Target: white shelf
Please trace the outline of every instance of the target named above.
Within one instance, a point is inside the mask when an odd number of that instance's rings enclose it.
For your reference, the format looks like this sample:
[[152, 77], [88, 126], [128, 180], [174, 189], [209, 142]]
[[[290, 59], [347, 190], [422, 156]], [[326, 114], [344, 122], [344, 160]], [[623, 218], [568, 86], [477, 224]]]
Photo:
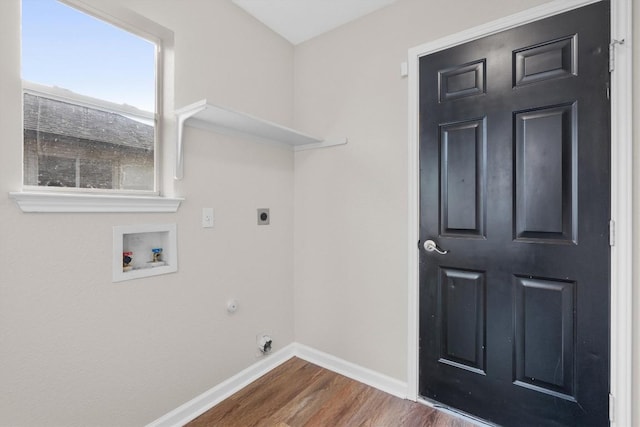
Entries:
[[293, 150], [302, 150], [346, 144], [347, 138], [329, 139], [324, 139], [311, 136], [266, 120], [259, 118], [221, 106], [209, 104], [205, 99], [175, 111], [178, 122], [178, 134], [176, 150], [176, 165], [175, 178], [180, 180], [183, 176], [183, 142], [184, 126], [186, 125], [225, 134], [240, 135], [261, 141], [287, 146]]

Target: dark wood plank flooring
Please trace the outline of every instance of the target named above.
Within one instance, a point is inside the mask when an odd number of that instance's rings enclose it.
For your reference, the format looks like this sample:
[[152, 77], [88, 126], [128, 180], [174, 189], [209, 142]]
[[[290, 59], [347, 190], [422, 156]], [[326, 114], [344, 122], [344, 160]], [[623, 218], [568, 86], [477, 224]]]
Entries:
[[292, 358], [189, 423], [188, 427], [218, 426], [231, 427], [248, 427], [252, 426], [277, 427], [325, 426], [334, 427], [344, 426], [407, 427], [473, 427], [473, 423], [421, 404], [401, 399], [378, 390], [300, 359]]

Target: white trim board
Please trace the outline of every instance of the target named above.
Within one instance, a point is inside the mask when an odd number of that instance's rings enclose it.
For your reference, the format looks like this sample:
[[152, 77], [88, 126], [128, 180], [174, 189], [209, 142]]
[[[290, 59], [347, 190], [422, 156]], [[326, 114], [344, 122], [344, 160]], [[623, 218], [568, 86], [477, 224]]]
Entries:
[[[616, 240], [611, 252], [611, 353], [610, 390], [615, 402], [611, 415], [612, 421], [611, 425], [623, 427], [632, 425], [632, 350], [633, 340], [632, 317], [632, 268], [633, 264], [632, 217], [633, 210], [632, 169], [632, 0], [611, 0], [611, 38], [617, 40], [625, 40], [623, 44], [616, 45], [616, 65], [612, 73], [611, 110], [611, 218], [615, 222]], [[417, 242], [419, 238], [419, 92], [419, 57], [534, 21], [597, 2], [593, 0], [557, 0], [535, 8], [412, 48], [408, 53], [409, 74], [408, 83], [409, 120], [408, 175], [409, 204], [408, 209], [408, 319], [408, 397], [413, 400], [418, 400], [418, 305], [419, 279]]]
[[295, 344], [291, 344], [267, 356], [263, 359], [217, 385], [152, 422], [145, 427], [180, 427], [199, 416], [236, 392], [240, 390], [278, 366], [295, 356]]
[[81, 192], [65, 193], [51, 189], [47, 191], [32, 191], [26, 190], [9, 193], [9, 198], [13, 200], [23, 212], [52, 213], [131, 213], [135, 212], [156, 213], [176, 213], [184, 198], [176, 198], [116, 193], [110, 194]]
[[293, 343], [273, 353], [242, 371], [217, 385], [147, 425], [146, 427], [180, 427], [197, 417], [267, 373], [293, 357], [297, 357], [304, 360], [380, 390], [401, 398], [406, 398], [407, 385], [403, 382], [331, 355], [298, 343]]
[[407, 399], [407, 383], [350, 362], [327, 353], [325, 353], [302, 344], [295, 344], [296, 350], [296, 356], [304, 360], [372, 387], [402, 399]]

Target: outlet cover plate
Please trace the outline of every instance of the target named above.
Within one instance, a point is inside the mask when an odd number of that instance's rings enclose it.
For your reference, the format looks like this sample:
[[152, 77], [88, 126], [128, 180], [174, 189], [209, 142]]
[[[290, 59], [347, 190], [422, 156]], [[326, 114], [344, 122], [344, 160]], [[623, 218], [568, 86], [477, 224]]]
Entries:
[[202, 213], [202, 227], [205, 228], [212, 228], [214, 225], [214, 223], [213, 208], [203, 208]]
[[260, 225], [269, 225], [270, 223], [270, 213], [268, 208], [261, 208], [257, 209], [257, 224]]

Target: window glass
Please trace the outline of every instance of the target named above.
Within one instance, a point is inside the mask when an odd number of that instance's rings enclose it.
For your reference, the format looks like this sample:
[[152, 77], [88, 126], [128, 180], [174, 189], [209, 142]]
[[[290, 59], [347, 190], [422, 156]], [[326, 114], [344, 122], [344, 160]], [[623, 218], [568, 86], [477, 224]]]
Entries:
[[38, 158], [38, 167], [39, 173], [37, 178], [38, 182], [38, 185], [44, 186], [67, 187], [76, 187], [76, 160], [72, 158], [67, 158], [55, 156], [39, 155]]
[[24, 92], [24, 185], [31, 186], [78, 188], [85, 189], [155, 191], [155, 165], [156, 45], [145, 39], [54, 0], [22, 0], [22, 73]]

